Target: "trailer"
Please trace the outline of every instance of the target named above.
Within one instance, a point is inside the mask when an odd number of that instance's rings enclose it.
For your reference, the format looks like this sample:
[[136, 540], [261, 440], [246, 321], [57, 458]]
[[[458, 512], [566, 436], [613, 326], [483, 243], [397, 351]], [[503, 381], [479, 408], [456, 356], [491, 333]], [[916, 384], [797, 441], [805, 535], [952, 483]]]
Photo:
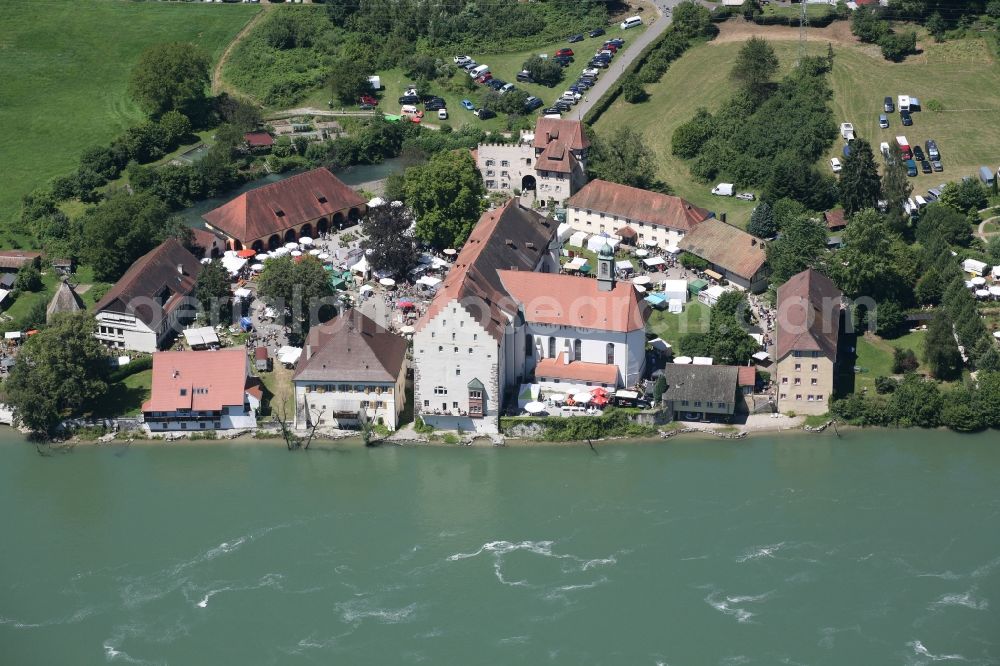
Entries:
[[847, 141], [851, 141], [855, 139], [855, 133], [853, 123], [845, 122], [840, 124], [840, 131], [843, 138]]
[[904, 160], [912, 159], [912, 152], [908, 141], [905, 136], [897, 136], [896, 141], [899, 145], [902, 151]]
[[898, 95], [898, 110], [901, 112], [908, 112], [911, 110], [910, 107], [911, 101], [909, 96], [905, 95]]

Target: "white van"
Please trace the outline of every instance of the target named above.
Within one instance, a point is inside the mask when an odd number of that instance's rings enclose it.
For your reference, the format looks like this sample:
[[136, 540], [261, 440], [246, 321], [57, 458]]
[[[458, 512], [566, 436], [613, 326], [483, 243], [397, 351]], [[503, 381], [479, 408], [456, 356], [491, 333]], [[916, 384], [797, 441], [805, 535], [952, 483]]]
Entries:
[[719, 183], [712, 189], [711, 194], [719, 196], [734, 196], [734, 184], [730, 183]]
[[905, 95], [898, 95], [898, 110], [901, 112], [905, 111], [908, 112], [910, 111], [910, 100], [909, 96]]
[[448, 118], [448, 114], [447, 109], [443, 108], [438, 110], [438, 118], [441, 120], [445, 120]]
[[621, 22], [620, 26], [622, 30], [641, 25], [643, 22], [640, 16], [634, 16], [627, 18]]
[[402, 105], [400, 111], [400, 115], [410, 117], [416, 116], [419, 110], [416, 106], [412, 105]]
[[469, 73], [470, 77], [474, 79], [477, 78], [490, 71], [489, 65], [479, 65], [471, 70]]

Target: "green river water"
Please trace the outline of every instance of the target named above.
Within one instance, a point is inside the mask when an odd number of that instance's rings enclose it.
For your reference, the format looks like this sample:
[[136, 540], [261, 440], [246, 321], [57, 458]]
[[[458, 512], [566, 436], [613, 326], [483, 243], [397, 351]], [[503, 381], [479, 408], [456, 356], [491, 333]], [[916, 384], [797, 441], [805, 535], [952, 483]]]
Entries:
[[1000, 437], [909, 431], [854, 432], [846, 434], [759, 436], [738, 442], [682, 438], [649, 444], [553, 447], [376, 449], [346, 446], [292, 453], [273, 443], [84, 447], [46, 458], [7, 430], [0, 437], [0, 665], [149, 664], [454, 664], [773, 665], [1000, 664]]

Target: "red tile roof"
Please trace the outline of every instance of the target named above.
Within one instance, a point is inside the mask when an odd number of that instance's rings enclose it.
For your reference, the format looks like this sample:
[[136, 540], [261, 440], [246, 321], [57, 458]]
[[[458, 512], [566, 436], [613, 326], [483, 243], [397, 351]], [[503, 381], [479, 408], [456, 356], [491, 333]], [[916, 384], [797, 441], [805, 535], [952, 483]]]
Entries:
[[4, 250], [0, 252], [0, 268], [9, 269], [19, 269], [25, 265], [41, 257], [41, 253], [36, 251], [16, 250]]
[[262, 132], [250, 132], [244, 134], [244, 139], [249, 146], [254, 147], [271, 147], [274, 143], [273, 137], [269, 133], [261, 131]]
[[587, 149], [590, 145], [583, 128], [583, 124], [577, 120], [550, 118], [539, 118], [536, 122], [534, 137], [534, 148], [543, 149], [552, 141], [557, 139], [564, 144], [571, 150], [577, 151]]
[[545, 171], [551, 171], [559, 173], [572, 173], [577, 163], [577, 160], [562, 141], [554, 140], [548, 144], [541, 154], [537, 156], [535, 166], [536, 170]]
[[738, 386], [754, 386], [756, 382], [756, 368], [752, 366], [738, 366]]
[[709, 217], [709, 212], [675, 196], [661, 194], [602, 180], [592, 180], [567, 200], [567, 207], [586, 210], [591, 210], [619, 216], [630, 221], [639, 221], [686, 232], [691, 230]]
[[[198, 259], [177, 240], [170, 238], [136, 261], [96, 305], [95, 312], [107, 311], [133, 315], [151, 327], [158, 322], [165, 313], [169, 313], [193, 292], [202, 267]], [[154, 303], [164, 291], [169, 292], [161, 308], [157, 312]], [[178, 272], [179, 265], [183, 272]]]
[[546, 358], [539, 361], [535, 367], [535, 378], [548, 378], [580, 382], [590, 382], [615, 386], [618, 382], [618, 367], [613, 364], [603, 364], [579, 361], [564, 363], [565, 351], [552, 358]]
[[792, 277], [777, 289], [776, 329], [776, 356], [779, 361], [792, 351], [818, 351], [831, 360], [836, 358], [839, 330], [842, 293], [828, 277], [812, 269], [807, 269]]
[[208, 224], [247, 245], [258, 239], [265, 239], [273, 234], [281, 234], [286, 230], [353, 207], [358, 208], [367, 203], [364, 199], [325, 168], [320, 168], [245, 192], [227, 203], [202, 216]]
[[680, 248], [706, 260], [718, 267], [750, 281], [766, 262], [766, 254], [763, 242], [745, 231], [716, 219], [709, 219], [697, 226], [680, 240], [678, 244]]
[[151, 397], [142, 406], [143, 412], [172, 412], [182, 408], [194, 411], [219, 411], [225, 406], [244, 405], [244, 395], [247, 382], [247, 357], [243, 348], [214, 351], [180, 351], [158, 352], [153, 355]]
[[627, 282], [619, 282], [612, 291], [600, 291], [598, 279], [560, 274], [500, 270], [499, 275], [505, 289], [520, 307], [526, 321], [539, 324], [549, 324], [618, 332], [628, 332], [644, 328], [647, 311], [642, 305], [632, 284]]
[[507, 297], [498, 275], [498, 270], [514, 268], [529, 272], [539, 264], [557, 230], [550, 220], [532, 210], [520, 207], [514, 198], [500, 207], [484, 213], [475, 226], [427, 310], [416, 326], [418, 333], [450, 303], [460, 303], [492, 337], [499, 341], [509, 316], [514, 314], [515, 308]]
[[832, 230], [841, 229], [846, 226], [845, 213], [844, 209], [837, 209], [833, 210], [827, 211], [824, 214], [824, 218], [828, 229]]

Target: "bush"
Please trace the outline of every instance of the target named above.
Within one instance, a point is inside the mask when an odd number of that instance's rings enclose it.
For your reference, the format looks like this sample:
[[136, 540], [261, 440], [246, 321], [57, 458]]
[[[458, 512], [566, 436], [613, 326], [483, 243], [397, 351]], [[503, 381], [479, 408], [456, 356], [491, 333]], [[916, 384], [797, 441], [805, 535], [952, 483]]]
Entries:
[[875, 379], [875, 389], [878, 394], [882, 395], [894, 392], [898, 385], [898, 382], [893, 378], [882, 376], [877, 376]]
[[914, 351], [910, 349], [901, 349], [897, 348], [894, 352], [892, 371], [895, 374], [901, 374], [915, 372], [920, 364]]
[[626, 102], [634, 104], [643, 102], [647, 100], [648, 96], [639, 79], [636, 75], [630, 74], [623, 78], [621, 84], [621, 88], [622, 94]]
[[600, 416], [590, 417], [584, 416], [578, 417], [508, 418], [501, 419], [502, 430], [517, 424], [537, 424], [543, 427], [542, 439], [549, 441], [581, 441], [599, 439], [608, 437], [629, 436], [636, 437], [652, 435], [657, 430], [653, 427], [635, 423], [631, 421], [626, 411], [609, 408]]
[[894, 33], [886, 34], [878, 40], [884, 58], [893, 62], [901, 62], [909, 55], [916, 53], [916, 35], [913, 31], [905, 33]]
[[681, 263], [684, 268], [695, 270], [706, 270], [710, 265], [708, 261], [702, 258], [687, 252], [683, 252], [681, 255]]

